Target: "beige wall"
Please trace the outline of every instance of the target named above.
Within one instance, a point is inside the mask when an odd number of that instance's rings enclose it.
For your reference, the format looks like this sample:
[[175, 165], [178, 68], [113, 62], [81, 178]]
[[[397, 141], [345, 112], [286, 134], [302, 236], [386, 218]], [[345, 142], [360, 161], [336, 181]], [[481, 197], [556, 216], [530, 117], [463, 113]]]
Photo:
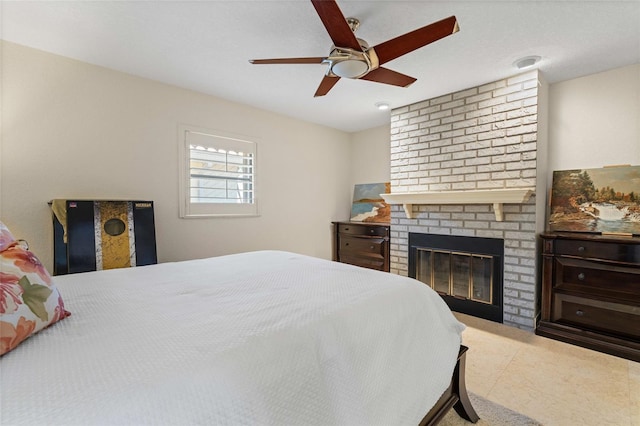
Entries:
[[[154, 200], [159, 261], [171, 261], [261, 249], [284, 249], [325, 258], [331, 258], [331, 220], [344, 219], [350, 209], [352, 191], [349, 159], [351, 134], [292, 119], [257, 109], [5, 42], [2, 46], [2, 138], [0, 166], [0, 216], [18, 238], [25, 238], [47, 267], [52, 267], [52, 226], [47, 201], [57, 198], [120, 199], [147, 199]], [[177, 130], [180, 123], [258, 138], [258, 176], [260, 217], [250, 218], [178, 219], [178, 151]]]
[[597, 168], [605, 165], [622, 164], [640, 165], [640, 64], [629, 66], [550, 85], [549, 124], [549, 171], [579, 168]]
[[350, 164], [352, 189], [354, 184], [389, 182], [390, 178], [390, 122], [389, 124], [355, 133], [351, 134], [351, 160]]
[[[159, 258], [161, 262], [260, 249], [285, 249], [326, 258], [330, 258], [330, 221], [348, 218], [354, 184], [388, 181], [390, 177], [389, 125], [349, 134], [201, 94], [4, 42], [0, 65], [2, 73], [2, 120], [0, 152], [0, 216], [20, 238], [25, 238], [47, 266], [51, 266], [51, 226], [47, 201], [53, 198], [134, 198], [155, 200]], [[549, 173], [553, 170], [600, 166], [608, 164], [640, 164], [640, 64], [549, 85], [548, 155], [538, 161], [547, 161]], [[178, 219], [177, 152], [177, 124], [200, 126], [259, 139], [260, 218]]]

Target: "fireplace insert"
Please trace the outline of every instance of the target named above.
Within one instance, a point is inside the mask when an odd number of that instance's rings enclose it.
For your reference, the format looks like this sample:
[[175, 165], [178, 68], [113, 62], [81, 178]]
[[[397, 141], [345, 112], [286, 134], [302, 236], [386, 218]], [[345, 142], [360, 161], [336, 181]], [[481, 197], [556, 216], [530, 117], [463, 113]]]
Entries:
[[504, 243], [503, 239], [417, 233], [409, 233], [409, 255], [408, 264], [410, 277], [415, 278], [437, 291], [452, 310], [497, 322], [503, 323], [503, 312], [502, 299]]

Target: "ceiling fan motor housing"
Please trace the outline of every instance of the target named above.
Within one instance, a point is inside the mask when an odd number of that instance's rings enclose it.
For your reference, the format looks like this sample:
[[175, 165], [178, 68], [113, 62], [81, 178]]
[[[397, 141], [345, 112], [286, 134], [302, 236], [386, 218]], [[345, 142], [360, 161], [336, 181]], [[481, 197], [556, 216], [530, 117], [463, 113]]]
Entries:
[[357, 79], [365, 75], [371, 71], [379, 67], [379, 63], [377, 55], [374, 49], [368, 45], [367, 41], [357, 38], [362, 50], [358, 51], [353, 49], [333, 46], [329, 55], [324, 61], [329, 65], [326, 75], [332, 77], [337, 77]]

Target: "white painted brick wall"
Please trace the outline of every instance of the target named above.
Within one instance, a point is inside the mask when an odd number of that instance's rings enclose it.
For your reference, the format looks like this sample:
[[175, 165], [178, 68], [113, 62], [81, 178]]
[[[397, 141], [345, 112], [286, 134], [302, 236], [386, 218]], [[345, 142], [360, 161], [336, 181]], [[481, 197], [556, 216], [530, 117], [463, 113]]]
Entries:
[[[536, 187], [538, 71], [526, 73], [396, 109], [391, 113], [391, 192], [404, 192]], [[500, 238], [505, 240], [503, 316], [505, 324], [531, 330], [535, 327], [536, 303], [536, 264], [535, 199], [532, 198], [527, 204], [504, 204], [504, 222], [496, 222], [492, 205], [414, 205], [414, 219], [407, 219], [402, 206], [392, 205], [391, 236], [391, 273], [408, 276], [408, 232]]]

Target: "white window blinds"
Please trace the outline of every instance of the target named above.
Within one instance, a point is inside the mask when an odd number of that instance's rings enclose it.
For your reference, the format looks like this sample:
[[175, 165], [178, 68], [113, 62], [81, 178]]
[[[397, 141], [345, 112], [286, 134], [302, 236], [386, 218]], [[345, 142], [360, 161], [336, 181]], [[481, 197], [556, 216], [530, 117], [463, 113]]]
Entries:
[[181, 217], [197, 217], [223, 215], [257, 215], [256, 190], [256, 146], [255, 142], [210, 131], [183, 126], [180, 131], [182, 151], [181, 190]]

